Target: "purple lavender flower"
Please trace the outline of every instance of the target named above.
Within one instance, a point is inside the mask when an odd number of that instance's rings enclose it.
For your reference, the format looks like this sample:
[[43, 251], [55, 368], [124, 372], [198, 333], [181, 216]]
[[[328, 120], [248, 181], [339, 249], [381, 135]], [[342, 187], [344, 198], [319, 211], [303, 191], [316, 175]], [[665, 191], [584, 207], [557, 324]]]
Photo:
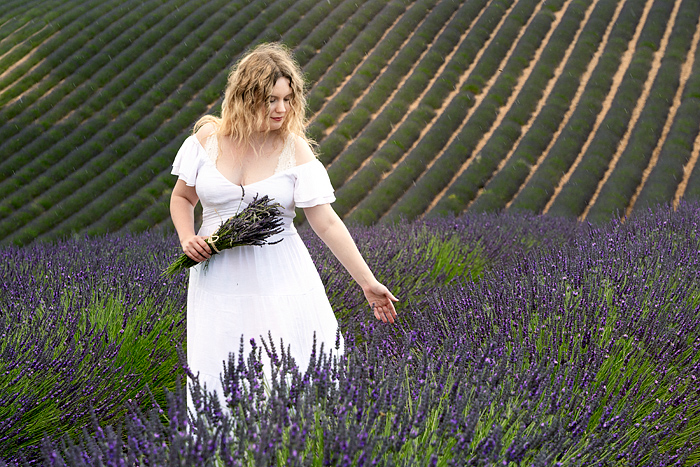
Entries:
[[[679, 209], [651, 212], [628, 220], [597, 226], [532, 215], [479, 215], [387, 226], [350, 228], [373, 270], [403, 298], [399, 322], [392, 326], [373, 320], [361, 296], [332, 255], [308, 230], [301, 229], [339, 316], [345, 339], [346, 353], [339, 358], [332, 349], [316, 348], [308, 368], [300, 368], [284, 350], [262, 337], [247, 356], [237, 342], [222, 372], [224, 395], [220, 401], [188, 375], [175, 349], [183, 343], [184, 282], [164, 283], [153, 278], [167, 260], [165, 249], [152, 248], [146, 256], [132, 255], [134, 244], [146, 244], [150, 236], [70, 240], [53, 249], [38, 249], [33, 263], [32, 250], [11, 248], [0, 251], [6, 264], [24, 264], [23, 273], [4, 276], [2, 330], [9, 338], [2, 349], [6, 385], [19, 385], [33, 374], [51, 375], [52, 392], [26, 391], [15, 399], [3, 393], [3, 401], [15, 408], [3, 417], [3, 459], [8, 466], [41, 461], [50, 465], [206, 465], [217, 460], [225, 465], [500, 465], [511, 463], [522, 465], [697, 465], [697, 439], [700, 404], [696, 375], [700, 369], [700, 239], [697, 235], [698, 205], [682, 204]], [[22, 429], [35, 413], [60, 421], [44, 440], [32, 441]], [[110, 249], [110, 257], [124, 258], [117, 264], [78, 258], [86, 244]], [[141, 349], [151, 360], [141, 367], [121, 357], [125, 349]], [[272, 381], [264, 382], [262, 352], [270, 353]], [[195, 411], [188, 413], [184, 381], [188, 384]], [[100, 307], [111, 310], [116, 320], [102, 320]], [[53, 329], [37, 330], [38, 323], [50, 318]], [[6, 447], [17, 440], [27, 440], [19, 451]], [[71, 432], [61, 419], [80, 428]], [[71, 257], [80, 267], [65, 267]]]

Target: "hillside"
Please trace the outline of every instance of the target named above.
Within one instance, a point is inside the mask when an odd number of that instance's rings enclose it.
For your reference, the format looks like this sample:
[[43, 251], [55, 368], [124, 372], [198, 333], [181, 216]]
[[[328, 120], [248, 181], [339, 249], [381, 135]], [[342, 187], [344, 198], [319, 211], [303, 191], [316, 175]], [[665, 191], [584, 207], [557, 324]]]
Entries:
[[278, 40], [292, 47], [309, 81], [310, 133], [320, 144], [320, 156], [337, 191], [336, 211], [348, 221], [368, 224], [464, 212], [527, 210], [599, 222], [663, 203], [700, 198], [699, 129], [700, 113], [699, 2], [695, 0], [392, 0], [275, 0], [250, 2], [223, 0], [5, 0], [0, 7], [0, 243], [23, 244], [75, 234], [99, 234], [118, 230], [140, 231], [169, 221], [168, 200], [175, 181], [169, 170], [174, 155], [200, 115], [218, 111], [228, 68], [253, 43]]

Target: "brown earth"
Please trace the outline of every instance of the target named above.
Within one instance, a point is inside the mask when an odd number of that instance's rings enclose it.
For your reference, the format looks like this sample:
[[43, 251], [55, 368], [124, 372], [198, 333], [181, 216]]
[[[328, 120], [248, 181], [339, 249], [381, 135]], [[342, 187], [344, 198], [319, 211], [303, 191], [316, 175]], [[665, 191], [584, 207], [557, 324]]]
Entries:
[[[566, 173], [560, 180], [552, 196], [543, 210], [543, 213], [547, 213], [557, 197], [570, 178], [580, 163], [588, 148], [592, 142], [598, 130], [608, 113], [622, 81], [627, 71], [636, 50], [636, 47], [647, 19], [650, 10], [654, 0], [647, 0], [633, 37], [628, 45], [627, 49], [623, 54], [620, 61], [620, 65], [613, 78], [610, 90], [604, 101], [600, 112], [598, 113], [594, 127], [588, 136], [587, 140], [581, 149], [575, 161]], [[611, 21], [612, 26], [616, 21]]]
[[[642, 93], [632, 113], [628, 127], [603, 177], [599, 182], [594, 194], [580, 217], [581, 220], [585, 219], [590, 209], [596, 202], [603, 187], [613, 172], [618, 162], [628, 145], [631, 134], [645, 106], [661, 66], [662, 59], [665, 55], [671, 33], [675, 23], [680, 6], [680, 2], [676, 2], [666, 27], [666, 29], [659, 46], [658, 50], [655, 51], [654, 56], [649, 73], [644, 85]], [[646, 170], [650, 171], [656, 163], [660, 151], [668, 131], [664, 131], [656, 146], [649, 164]], [[644, 176], [636, 191], [639, 192], [647, 179]], [[666, 121], [666, 126], [670, 131], [670, 126], [672, 119], [670, 114]], [[630, 208], [634, 203], [635, 197], [630, 204]], [[682, 87], [683, 86], [679, 86], [679, 91]]]

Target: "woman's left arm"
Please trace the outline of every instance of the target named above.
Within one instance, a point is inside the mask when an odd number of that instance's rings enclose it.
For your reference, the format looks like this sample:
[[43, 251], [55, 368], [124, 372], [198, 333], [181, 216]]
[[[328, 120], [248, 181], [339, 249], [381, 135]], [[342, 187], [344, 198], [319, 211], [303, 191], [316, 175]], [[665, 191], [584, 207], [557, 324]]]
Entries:
[[306, 218], [313, 229], [329, 248], [362, 289], [373, 311], [376, 318], [385, 322], [393, 323], [397, 316], [393, 302], [399, 301], [384, 285], [377, 281], [358, 249], [345, 225], [329, 204], [324, 204], [304, 209]]

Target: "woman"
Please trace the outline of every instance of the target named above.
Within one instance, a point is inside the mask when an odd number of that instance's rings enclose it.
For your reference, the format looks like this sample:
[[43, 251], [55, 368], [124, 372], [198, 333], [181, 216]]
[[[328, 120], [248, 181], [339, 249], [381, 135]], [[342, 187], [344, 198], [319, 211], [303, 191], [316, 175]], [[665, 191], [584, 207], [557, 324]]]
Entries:
[[[184, 253], [199, 263], [213, 255], [206, 238], [226, 219], [245, 207], [257, 195], [267, 195], [283, 206], [284, 232], [268, 239], [279, 243], [261, 247], [247, 246], [221, 251], [204, 268], [197, 264], [190, 272], [187, 308], [187, 342], [188, 365], [209, 390], [221, 391], [220, 374], [230, 352], [238, 350], [242, 336], [249, 351], [249, 340], [271, 337], [279, 350], [280, 338], [302, 370], [306, 370], [314, 339], [327, 351], [335, 347], [338, 325], [317, 271], [294, 226], [295, 207], [303, 208], [307, 221], [360, 286], [377, 319], [392, 323], [397, 316], [393, 303], [397, 300], [386, 287], [377, 281], [362, 257], [343, 223], [329, 204], [334, 201], [333, 188], [323, 165], [316, 158], [305, 136], [305, 96], [301, 72], [286, 48], [278, 44], [264, 44], [247, 53], [232, 69], [224, 96], [221, 118], [205, 115], [195, 126], [195, 132], [183, 144], [174, 161], [172, 173], [178, 176], [171, 198], [171, 213]], [[193, 213], [197, 201], [203, 205], [203, 221], [199, 232], [195, 234]]]

